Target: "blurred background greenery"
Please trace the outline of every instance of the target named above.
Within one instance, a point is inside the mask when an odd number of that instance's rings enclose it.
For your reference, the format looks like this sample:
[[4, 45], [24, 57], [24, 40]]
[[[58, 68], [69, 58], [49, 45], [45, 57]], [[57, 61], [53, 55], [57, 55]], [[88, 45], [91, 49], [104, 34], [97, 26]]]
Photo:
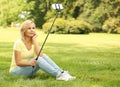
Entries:
[[[59, 2], [60, 3], [62, 3], [64, 8], [59, 16], [51, 33], [74, 34], [87, 34], [91, 32], [97, 32], [116, 33], [120, 33], [120, 0], [59, 0]], [[48, 29], [48, 27], [51, 23], [55, 15], [55, 11], [51, 9], [51, 4], [56, 3], [58, 2], [58, 0], [0, 0], [0, 26], [5, 26], [3, 27], [10, 26], [19, 26], [21, 22], [22, 22], [27, 19], [31, 19], [34, 21], [35, 21], [37, 27], [44, 30], [46, 32]]]

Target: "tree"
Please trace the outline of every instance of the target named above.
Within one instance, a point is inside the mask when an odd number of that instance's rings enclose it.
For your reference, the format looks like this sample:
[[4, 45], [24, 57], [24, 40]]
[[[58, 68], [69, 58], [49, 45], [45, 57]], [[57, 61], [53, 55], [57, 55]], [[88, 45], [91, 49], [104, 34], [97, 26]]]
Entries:
[[1, 22], [0, 20], [0, 25], [6, 26], [12, 24], [10, 23], [21, 19], [19, 17], [18, 15], [22, 12], [23, 8], [23, 4], [20, 3], [24, 3], [23, 0], [1, 0], [0, 3], [0, 7], [1, 5], [0, 10], [0, 16]]
[[[58, 17], [66, 20], [70, 20], [74, 18], [77, 20], [81, 20], [81, 19], [89, 23], [95, 27], [95, 29], [100, 29], [104, 25], [105, 21], [109, 20], [110, 18], [119, 19], [120, 17], [120, 0], [0, 0], [0, 25], [7, 26], [11, 24], [11, 22], [21, 22], [27, 19], [32, 19], [36, 23], [37, 27], [42, 28], [42, 26], [45, 22], [49, 21], [54, 18], [55, 14], [55, 11], [51, 9], [51, 5], [54, 3], [59, 3], [63, 4], [64, 10], [62, 10]], [[119, 25], [118, 26], [119, 28]], [[117, 30], [117, 27], [116, 28]]]

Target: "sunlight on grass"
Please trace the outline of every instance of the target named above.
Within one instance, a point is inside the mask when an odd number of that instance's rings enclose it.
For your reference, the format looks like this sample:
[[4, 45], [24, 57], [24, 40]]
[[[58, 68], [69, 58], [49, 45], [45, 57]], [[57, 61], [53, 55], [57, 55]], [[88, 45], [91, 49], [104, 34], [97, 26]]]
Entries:
[[[70, 44], [74, 44], [82, 46], [87, 46], [100, 47], [104, 47], [108, 48], [117, 47], [119, 46], [120, 48], [120, 44], [118, 43], [120, 40], [119, 35], [120, 37], [120, 35], [112, 34], [107, 34], [101, 33], [95, 34], [97, 33], [90, 33], [92, 34], [84, 35], [69, 35], [63, 34], [65, 35], [61, 34], [50, 34], [47, 40], [47, 43], [61, 43]], [[0, 29], [0, 42], [13, 42], [20, 37], [19, 28], [9, 28], [5, 29]], [[42, 44], [46, 36], [46, 34], [45, 34], [39, 30], [36, 30], [38, 35], [38, 41]]]
[[[120, 45], [119, 43], [120, 39], [120, 35], [113, 34], [97, 33], [91, 33], [87, 35], [69, 35], [63, 34], [65, 35], [59, 34], [50, 34], [50, 35], [47, 41], [43, 50], [46, 53], [61, 67], [65, 70], [71, 71], [70, 72], [70, 74], [74, 75], [78, 78], [73, 81], [63, 82], [65, 81], [56, 81], [53, 77], [42, 71], [37, 72], [35, 76], [36, 77], [30, 78], [20, 77], [11, 75], [8, 73], [11, 60], [13, 44], [14, 41], [20, 37], [19, 30], [20, 29], [12, 29], [8, 28], [6, 29], [2, 29], [0, 28], [0, 65], [0, 87], [51, 87], [119, 87], [120, 85]], [[39, 45], [40, 44], [41, 45], [44, 40], [46, 36], [42, 31], [38, 30], [37, 29]]]

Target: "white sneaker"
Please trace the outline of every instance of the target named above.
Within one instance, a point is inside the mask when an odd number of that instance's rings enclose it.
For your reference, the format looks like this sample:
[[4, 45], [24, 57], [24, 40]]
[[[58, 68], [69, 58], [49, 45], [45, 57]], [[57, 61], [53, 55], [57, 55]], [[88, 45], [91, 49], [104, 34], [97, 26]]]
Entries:
[[67, 72], [69, 71], [64, 71], [64, 72], [60, 74], [60, 75], [56, 77], [56, 80], [62, 80], [66, 81], [71, 80], [73, 80], [77, 77], [72, 76]]
[[71, 76], [68, 72], [69, 71], [64, 71], [65, 75], [70, 79], [68, 80], [73, 80], [77, 78], [75, 76]]

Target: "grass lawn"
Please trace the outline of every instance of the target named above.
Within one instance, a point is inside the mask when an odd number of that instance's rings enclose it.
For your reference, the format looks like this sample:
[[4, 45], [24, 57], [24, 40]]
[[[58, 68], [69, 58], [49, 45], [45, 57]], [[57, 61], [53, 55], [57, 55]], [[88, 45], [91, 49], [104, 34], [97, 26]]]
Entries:
[[[50, 34], [50, 35], [44, 48], [43, 51], [47, 54], [62, 68], [69, 71], [70, 73], [71, 74], [76, 76], [78, 78], [74, 79], [76, 80], [64, 82], [66, 81], [59, 81], [55, 80], [55, 78], [40, 70], [36, 74], [33, 78], [28, 78], [10, 75], [8, 71], [9, 71], [10, 61], [11, 63], [12, 50], [13, 44], [16, 39], [19, 38], [19, 29], [12, 29], [8, 28], [4, 29], [0, 27], [0, 87], [120, 87], [120, 35], [118, 34], [113, 34], [95, 33], [91, 33], [87, 35], [72, 35]], [[45, 34], [39, 30], [37, 30], [39, 44], [41, 45], [46, 35], [47, 34]]]

